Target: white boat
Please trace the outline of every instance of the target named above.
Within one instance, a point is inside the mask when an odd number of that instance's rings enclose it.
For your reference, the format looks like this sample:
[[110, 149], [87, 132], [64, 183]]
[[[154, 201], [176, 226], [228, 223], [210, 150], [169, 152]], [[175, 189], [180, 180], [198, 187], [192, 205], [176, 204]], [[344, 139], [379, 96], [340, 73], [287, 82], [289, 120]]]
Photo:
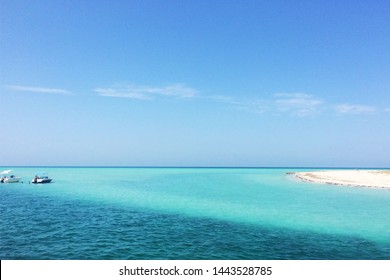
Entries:
[[37, 184], [50, 183], [52, 180], [52, 178], [50, 178], [46, 175], [37, 175], [32, 179], [31, 183]]
[[21, 179], [21, 177], [18, 177], [12, 174], [13, 171], [11, 170], [6, 170], [1, 172], [0, 173], [1, 177], [0, 179], [0, 183], [16, 183], [20, 181]]

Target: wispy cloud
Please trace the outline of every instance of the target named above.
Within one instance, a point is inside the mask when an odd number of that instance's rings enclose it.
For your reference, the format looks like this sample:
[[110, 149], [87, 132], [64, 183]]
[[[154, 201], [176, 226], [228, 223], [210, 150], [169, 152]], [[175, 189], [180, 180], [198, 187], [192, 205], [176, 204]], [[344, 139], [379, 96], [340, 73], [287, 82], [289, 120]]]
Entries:
[[135, 85], [118, 85], [106, 88], [97, 88], [93, 90], [101, 96], [123, 98], [127, 98], [143, 100], [153, 100], [159, 97], [191, 98], [196, 97], [199, 92], [195, 89], [187, 86], [183, 84], [173, 84], [168, 86], [160, 87], [153, 86]]
[[124, 98], [128, 98], [144, 100], [149, 100], [153, 99], [151, 96], [137, 92], [132, 91], [124, 89], [104, 88], [96, 88], [94, 91], [98, 93], [101, 96], [111, 97]]
[[235, 108], [240, 111], [246, 111], [252, 113], [260, 114], [264, 113], [268, 110], [268, 106], [266, 105], [266, 101], [262, 99], [256, 99], [242, 98], [240, 99], [229, 96], [223, 95], [217, 95], [215, 96], [209, 96], [209, 100], [210, 99], [216, 102], [229, 105], [234, 107]]
[[283, 112], [288, 112], [294, 115], [302, 117], [311, 116], [315, 115], [320, 111], [320, 107], [323, 103], [323, 101], [311, 95], [303, 93], [279, 93], [274, 95], [274, 102], [278, 111]]
[[239, 110], [260, 114], [267, 113], [289, 114], [294, 116], [303, 117], [309, 117], [313, 116], [319, 112], [323, 103], [323, 101], [312, 95], [301, 93], [278, 93], [266, 98], [258, 99], [260, 98], [238, 98], [222, 95], [208, 97], [217, 102], [227, 104], [233, 106]]
[[4, 89], [11, 91], [29, 92], [34, 93], [49, 94], [64, 95], [73, 95], [72, 93], [67, 90], [58, 88], [37, 87], [30, 86], [12, 85], [7, 85], [3, 87], [6, 88]]
[[335, 106], [335, 110], [339, 113], [344, 114], [370, 114], [375, 112], [376, 110], [376, 108], [372, 106], [369, 106], [357, 104], [341, 104]]
[[[232, 109], [239, 111], [257, 114], [288, 115], [295, 117], [312, 117], [319, 116], [324, 113], [327, 114], [334, 112], [345, 115], [350, 114], [356, 115], [371, 114], [379, 111], [376, 107], [358, 104], [348, 104], [348, 103], [336, 105], [335, 103], [327, 102], [315, 95], [300, 92], [292, 93], [278, 93], [261, 98], [247, 96], [227, 95], [203, 95], [197, 90], [184, 84], [177, 83], [164, 86], [154, 86], [127, 84], [119, 84], [108, 87], [104, 87], [95, 88], [94, 92], [101, 96], [142, 100], [155, 100], [163, 98], [189, 99], [197, 97], [197, 98], [220, 104]], [[390, 112], [390, 108], [381, 109], [386, 112]]]

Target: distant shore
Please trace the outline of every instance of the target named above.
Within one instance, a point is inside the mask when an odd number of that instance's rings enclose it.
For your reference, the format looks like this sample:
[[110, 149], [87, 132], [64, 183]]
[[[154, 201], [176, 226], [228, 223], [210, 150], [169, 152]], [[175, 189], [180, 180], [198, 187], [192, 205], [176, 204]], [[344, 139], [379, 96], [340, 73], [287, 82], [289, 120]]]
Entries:
[[292, 175], [301, 180], [309, 182], [316, 183], [338, 185], [357, 187], [387, 188], [390, 188], [390, 170], [322, 170], [324, 171], [301, 172], [296, 172]]

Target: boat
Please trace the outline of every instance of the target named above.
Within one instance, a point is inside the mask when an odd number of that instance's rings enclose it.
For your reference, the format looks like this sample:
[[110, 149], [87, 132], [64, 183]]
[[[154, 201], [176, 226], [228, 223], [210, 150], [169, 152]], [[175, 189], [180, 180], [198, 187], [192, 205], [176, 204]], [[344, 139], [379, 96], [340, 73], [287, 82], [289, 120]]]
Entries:
[[50, 183], [52, 180], [52, 178], [50, 178], [46, 175], [37, 175], [32, 179], [31, 183], [35, 184], [39, 184]]
[[1, 177], [0, 179], [0, 183], [16, 183], [20, 181], [21, 179], [21, 177], [16, 176], [12, 174], [13, 170], [7, 170], [0, 172]]

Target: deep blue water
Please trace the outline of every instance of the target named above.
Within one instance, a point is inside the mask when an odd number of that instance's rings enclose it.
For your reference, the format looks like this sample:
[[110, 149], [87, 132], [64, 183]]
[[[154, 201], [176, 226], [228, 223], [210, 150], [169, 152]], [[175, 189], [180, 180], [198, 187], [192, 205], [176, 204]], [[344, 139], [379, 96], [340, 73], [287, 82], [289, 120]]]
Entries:
[[43, 168], [54, 179], [52, 184], [39, 185], [27, 184], [40, 168], [13, 168], [15, 174], [23, 177], [24, 184], [0, 184], [0, 259], [215, 259], [390, 259], [390, 191], [383, 189], [355, 188], [314, 184], [299, 182], [286, 175], [287, 169], [152, 168]]

